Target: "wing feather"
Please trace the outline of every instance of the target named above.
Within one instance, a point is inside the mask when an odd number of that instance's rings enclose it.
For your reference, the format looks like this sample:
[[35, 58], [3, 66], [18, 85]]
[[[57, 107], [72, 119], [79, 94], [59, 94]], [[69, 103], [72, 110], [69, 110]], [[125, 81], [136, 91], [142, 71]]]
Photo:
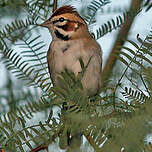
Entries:
[[54, 69], [55, 64], [54, 59], [54, 53], [51, 49], [51, 44], [47, 53], [47, 58], [48, 68], [51, 80], [52, 80], [53, 86], [55, 84], [55, 80], [54, 73], [55, 72]]

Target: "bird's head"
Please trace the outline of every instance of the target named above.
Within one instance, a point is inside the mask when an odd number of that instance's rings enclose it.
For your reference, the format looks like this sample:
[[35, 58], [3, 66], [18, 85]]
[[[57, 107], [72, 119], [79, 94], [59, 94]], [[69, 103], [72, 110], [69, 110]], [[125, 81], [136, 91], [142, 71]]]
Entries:
[[64, 41], [71, 39], [81, 38], [89, 34], [87, 25], [83, 18], [79, 15], [73, 7], [69, 6], [63, 6], [56, 10], [48, 20], [41, 24], [41, 26], [46, 27], [50, 30], [51, 33], [54, 40], [60, 39], [61, 40], [66, 40]]

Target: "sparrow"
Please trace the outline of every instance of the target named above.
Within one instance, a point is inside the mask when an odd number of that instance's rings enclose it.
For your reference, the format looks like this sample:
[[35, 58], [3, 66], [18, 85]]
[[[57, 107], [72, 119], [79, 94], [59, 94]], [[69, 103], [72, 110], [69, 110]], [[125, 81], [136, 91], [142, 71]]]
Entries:
[[84, 19], [80, 16], [74, 8], [70, 6], [64, 6], [57, 9], [48, 20], [41, 24], [41, 26], [48, 28], [52, 36], [52, 41], [49, 48], [47, 55], [47, 59], [49, 71], [52, 82], [54, 86], [58, 85], [58, 79], [57, 79], [61, 72], [65, 71], [65, 69], [66, 69], [73, 72], [77, 77], [78, 73], [82, 71], [79, 59], [81, 58], [85, 66], [86, 66], [90, 58], [91, 58], [90, 62], [89, 63], [81, 81], [83, 88], [84, 91], [87, 96], [93, 96], [95, 95], [99, 92], [101, 85], [102, 59], [102, 55], [100, 45], [93, 38], [90, 33], [89, 33], [87, 24]]
[[[102, 61], [102, 54], [100, 46], [93, 38], [90, 33], [89, 33], [87, 24], [83, 18], [77, 13], [76, 9], [70, 6], [64, 6], [57, 9], [48, 20], [41, 24], [41, 26], [48, 28], [52, 36], [52, 41], [49, 48], [47, 55], [47, 57], [48, 67], [51, 79], [54, 86], [59, 86], [58, 77], [66, 69], [73, 72], [75, 76], [78, 76], [79, 72], [83, 71], [82, 70], [80, 62], [79, 58], [80, 59], [81, 58], [85, 67], [87, 64], [87, 67], [85, 71], [81, 80], [82, 86], [83, 86], [84, 94], [85, 94], [90, 97], [95, 95], [100, 91], [101, 83]], [[74, 136], [77, 138], [70, 137], [67, 141], [72, 144], [70, 145], [75, 145], [76, 141], [78, 141], [79, 145], [79, 147], [81, 143], [79, 142], [81, 137], [81, 133], [79, 130]], [[60, 146], [64, 149], [64, 145]]]

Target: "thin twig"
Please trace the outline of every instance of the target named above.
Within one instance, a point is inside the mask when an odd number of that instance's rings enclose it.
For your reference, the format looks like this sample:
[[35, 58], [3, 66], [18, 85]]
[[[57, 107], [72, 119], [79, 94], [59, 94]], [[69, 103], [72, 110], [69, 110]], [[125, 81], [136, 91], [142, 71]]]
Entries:
[[140, 76], [141, 80], [149, 96], [150, 98], [151, 96], [151, 95], [147, 86], [141, 74]]
[[57, 0], [54, 0], [53, 7], [53, 14], [57, 8]]
[[137, 90], [138, 90], [143, 94], [144, 94], [143, 90], [139, 88], [139, 87], [135, 81], [131, 79], [126, 75], [127, 80], [134, 86], [135, 86]]
[[34, 149], [33, 148], [31, 152], [39, 152], [41, 150], [46, 150], [46, 152], [48, 152], [48, 147], [52, 140], [53, 141], [57, 136], [58, 138], [58, 134], [59, 133], [55, 134], [54, 135], [49, 138], [51, 139], [48, 139], [48, 141], [46, 143], [42, 144]]
[[91, 136], [89, 136], [84, 132], [83, 134], [86, 138], [90, 144], [94, 149], [96, 152], [100, 152], [99, 151], [101, 152], [101, 148], [98, 147], [95, 143]]
[[116, 86], [115, 90], [117, 90], [118, 86], [120, 86], [121, 82], [127, 71], [130, 67], [130, 66], [133, 62], [133, 60], [135, 60], [137, 56], [140, 51], [140, 50], [143, 46], [143, 45], [145, 42], [148, 36], [146, 36], [146, 37], [141, 45], [138, 49], [133, 58], [130, 62], [126, 68], [118, 81], [117, 85]]
[[44, 146], [42, 145], [32, 150], [31, 152], [39, 152], [41, 150], [46, 150], [48, 152], [48, 146]]
[[[126, 21], [126, 22], [120, 30], [116, 39], [113, 47], [109, 57], [103, 70], [102, 79], [103, 84], [102, 88], [103, 88], [107, 85], [109, 77], [110, 77], [113, 69], [116, 63], [117, 59], [117, 58], [114, 54], [118, 51], [120, 46], [122, 46], [127, 38], [129, 33], [129, 31], [133, 22], [135, 18], [136, 17], [132, 17], [130, 20]], [[143, 0], [132, 0], [130, 8], [130, 10], [139, 10], [140, 8], [141, 3], [142, 5]]]

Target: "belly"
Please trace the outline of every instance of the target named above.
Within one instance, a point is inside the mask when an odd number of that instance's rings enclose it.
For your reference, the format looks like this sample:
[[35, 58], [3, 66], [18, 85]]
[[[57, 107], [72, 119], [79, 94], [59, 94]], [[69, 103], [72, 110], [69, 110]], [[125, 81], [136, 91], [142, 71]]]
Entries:
[[[100, 79], [101, 75], [100, 74], [100, 68], [97, 68], [97, 69], [92, 66], [94, 64], [90, 64], [87, 68], [83, 77], [81, 81], [82, 83], [83, 88], [87, 95], [91, 96], [92, 95], [96, 94], [99, 88], [101, 80]], [[81, 68], [80, 62], [79, 61], [77, 57], [77, 59], [71, 56], [64, 56], [64, 55], [60, 57], [60, 60], [58, 57], [58, 62], [56, 62], [56, 68], [55, 66], [56, 72], [57, 73], [54, 73], [56, 81], [56, 85], [57, 83], [57, 77], [60, 75], [58, 74], [65, 71], [65, 69], [72, 71], [75, 75], [76, 77], [80, 71], [81, 72], [82, 69]], [[85, 64], [87, 63], [86, 61]]]
[[55, 59], [56, 64], [55, 62], [55, 67], [54, 67], [56, 72], [58, 73], [62, 72], [66, 69], [72, 71], [76, 76], [81, 70], [81, 68], [80, 63], [77, 57], [73, 56], [73, 54], [63, 54], [63, 53], [59, 55], [56, 55], [56, 61]]
[[[60, 74], [60, 73], [65, 71], [65, 69], [72, 71], [76, 76], [77, 76], [80, 71], [82, 70], [80, 65], [79, 58], [81, 56], [83, 61], [85, 65], [87, 64], [89, 59], [90, 59], [90, 55], [85, 53], [81, 51], [81, 48], [71, 48], [65, 52], [59, 51], [54, 52], [54, 61], [53, 59], [54, 65], [52, 68], [54, 72], [52, 74], [52, 78], [56, 86], [58, 83], [57, 78]], [[99, 60], [96, 56], [92, 58], [89, 64], [81, 81], [82, 83], [83, 88], [87, 95], [91, 96], [95, 94], [96, 94], [100, 87], [101, 77], [100, 73], [101, 69], [101, 64], [95, 61]], [[96, 62], [97, 64], [97, 65], [95, 64]]]
[[[71, 61], [73, 60], [70, 61], [65, 63], [65, 68], [71, 71], [77, 76], [79, 71], [80, 73], [81, 71], [81, 67], [79, 61], [80, 60], [75, 60]], [[66, 59], [66, 61], [67, 61], [67, 60]]]

